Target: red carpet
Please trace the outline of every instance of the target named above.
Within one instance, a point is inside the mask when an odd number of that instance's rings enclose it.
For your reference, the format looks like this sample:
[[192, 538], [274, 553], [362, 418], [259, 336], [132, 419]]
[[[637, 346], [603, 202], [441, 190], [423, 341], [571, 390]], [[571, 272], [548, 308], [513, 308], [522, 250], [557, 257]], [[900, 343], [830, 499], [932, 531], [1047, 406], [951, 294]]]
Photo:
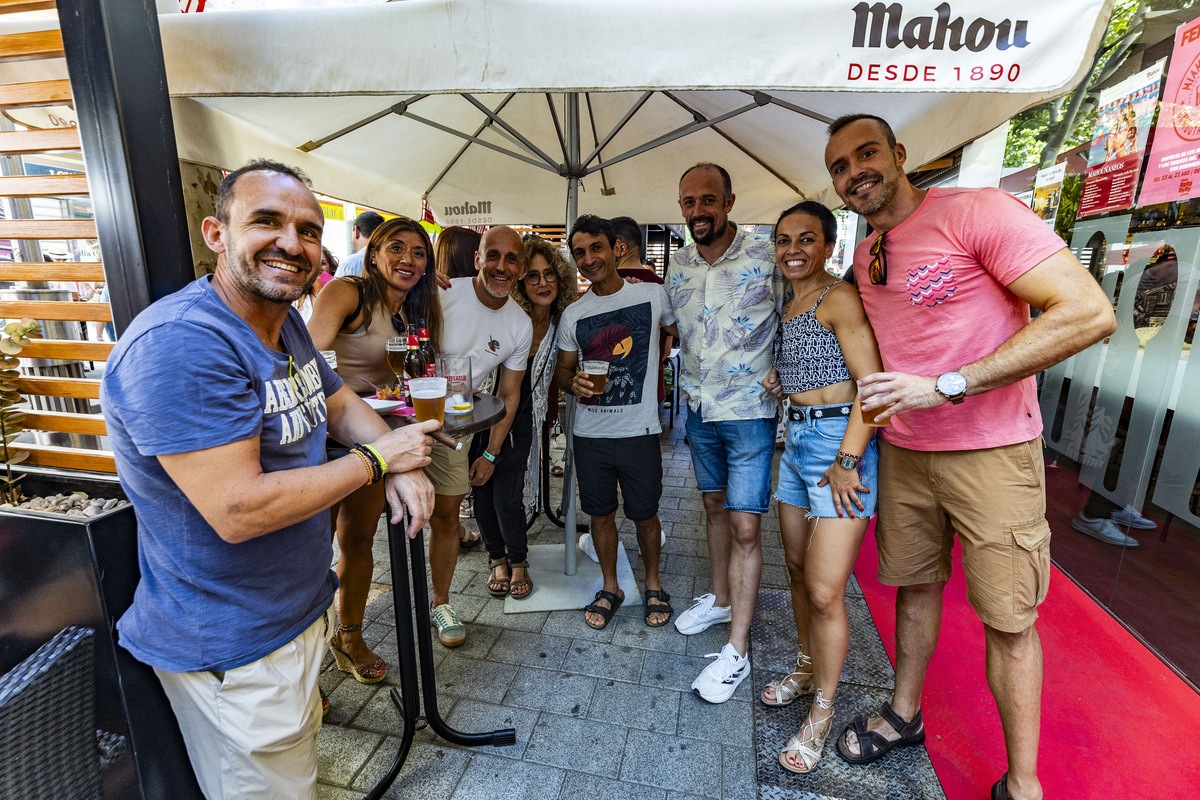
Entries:
[[[1077, 798], [1194, 798], [1200, 785], [1200, 760], [1188, 743], [1200, 710], [1200, 696], [1055, 567], [1047, 600], [1041, 608], [1038, 626], [1045, 658], [1039, 773], [1047, 800], [1073, 800]], [[955, 548], [954, 575], [946, 589], [941, 638], [925, 683], [923, 707], [929, 753], [949, 800], [983, 800], [1005, 768], [1004, 744], [998, 716], [985, 681], [983, 628], [967, 602], [959, 548]], [[877, 554], [872, 523], [854, 569], [890, 658], [895, 659], [895, 590], [876, 581]]]

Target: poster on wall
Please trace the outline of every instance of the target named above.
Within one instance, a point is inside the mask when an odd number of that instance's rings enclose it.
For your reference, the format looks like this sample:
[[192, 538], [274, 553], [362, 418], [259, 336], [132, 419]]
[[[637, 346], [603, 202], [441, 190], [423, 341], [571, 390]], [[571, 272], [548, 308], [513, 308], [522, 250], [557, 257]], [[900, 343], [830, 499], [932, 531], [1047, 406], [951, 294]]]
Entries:
[[1200, 18], [1180, 26], [1177, 30], [1170, 65], [1164, 85], [1162, 106], [1155, 129], [1153, 144], [1149, 151], [1147, 167], [1138, 201], [1141, 206], [1186, 199], [1200, 194]]
[[1038, 171], [1036, 176], [1031, 207], [1034, 212], [1049, 225], [1053, 227], [1055, 223], [1061, 195], [1061, 191], [1067, 165], [1065, 161]]
[[1087, 175], [1079, 207], [1079, 216], [1083, 217], [1132, 207], [1143, 154], [1160, 90], [1164, 60], [1100, 93], [1095, 136], [1089, 153]]

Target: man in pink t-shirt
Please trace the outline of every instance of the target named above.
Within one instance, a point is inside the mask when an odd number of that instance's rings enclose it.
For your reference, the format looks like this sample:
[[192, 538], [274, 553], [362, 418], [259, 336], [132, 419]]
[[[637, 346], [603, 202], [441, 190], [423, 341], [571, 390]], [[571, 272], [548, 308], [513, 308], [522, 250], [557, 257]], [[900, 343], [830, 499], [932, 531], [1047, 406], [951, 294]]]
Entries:
[[[904, 176], [905, 151], [884, 119], [854, 114], [831, 123], [825, 159], [837, 193], [850, 209], [865, 216], [875, 232], [855, 250], [854, 275], [879, 344], [885, 371], [858, 381], [864, 410], [883, 409], [880, 447], [878, 540], [880, 582], [897, 586], [897, 663], [893, 698], [874, 718], [859, 717], [841, 734], [836, 747], [846, 761], [857, 764], [874, 760], [895, 747], [923, 743], [920, 703], [925, 672], [938, 640], [943, 588], [949, 577], [954, 536], [961, 542], [969, 601], [984, 624], [989, 681], [1006, 734], [1009, 768], [993, 788], [993, 798], [1037, 799], [1043, 797], [1037, 774], [1042, 658], [1035, 622], [1049, 582], [1049, 528], [1046, 519], [1040, 419], [1034, 375], [1114, 331], [1115, 317], [1104, 293], [1049, 227], [1015, 199], [996, 189], [916, 189]], [[1030, 322], [1030, 305], [1044, 312]]]

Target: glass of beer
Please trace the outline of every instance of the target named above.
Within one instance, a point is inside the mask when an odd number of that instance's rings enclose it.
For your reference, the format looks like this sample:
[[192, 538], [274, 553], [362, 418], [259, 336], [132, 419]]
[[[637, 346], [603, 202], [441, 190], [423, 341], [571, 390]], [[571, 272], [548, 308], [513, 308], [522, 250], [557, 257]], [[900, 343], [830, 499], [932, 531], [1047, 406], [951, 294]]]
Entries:
[[405, 383], [403, 363], [406, 354], [407, 338], [402, 336], [388, 337], [385, 348], [388, 367], [396, 377], [396, 383], [402, 387]]
[[443, 377], [425, 377], [423, 378], [408, 378], [408, 384], [412, 405], [417, 421], [425, 421], [435, 419], [440, 423], [444, 423], [445, 402], [447, 390], [447, 380]]
[[889, 425], [890, 420], [877, 421], [877, 417], [888, 409], [889, 405], [875, 409], [869, 410], [862, 408], [862, 403], [871, 398], [860, 398], [860, 412], [863, 421], [866, 425], [880, 427]]
[[440, 363], [441, 373], [447, 383], [447, 398], [445, 404], [446, 413], [454, 415], [469, 414], [473, 409], [471, 360], [469, 356], [451, 355], [441, 356]]
[[609, 367], [609, 362], [601, 360], [583, 361], [582, 366], [583, 373], [586, 373], [587, 379], [593, 383], [593, 391], [596, 395], [600, 395], [605, 392]]

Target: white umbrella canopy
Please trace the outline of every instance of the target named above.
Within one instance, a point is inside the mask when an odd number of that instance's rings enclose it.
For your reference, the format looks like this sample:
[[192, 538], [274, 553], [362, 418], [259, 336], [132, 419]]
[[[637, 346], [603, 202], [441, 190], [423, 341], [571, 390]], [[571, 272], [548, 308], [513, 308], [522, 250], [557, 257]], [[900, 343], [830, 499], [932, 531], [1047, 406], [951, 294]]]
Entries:
[[[252, 157], [270, 156], [306, 169], [320, 191], [359, 203], [416, 216], [423, 197], [442, 224], [551, 223], [567, 219], [567, 179], [579, 177], [578, 213], [633, 216], [643, 223], [678, 221], [677, 184], [681, 172], [698, 161], [715, 161], [730, 169], [738, 197], [733, 216], [740, 222], [766, 222], [803, 195], [837, 205], [823, 162], [826, 124], [841, 114], [865, 112], [887, 117], [908, 149], [910, 168], [931, 160], [994, 128], [1020, 110], [1061, 94], [1082, 77], [1111, 9], [1111, 0], [907, 2], [886, 4], [830, 0], [744, 0], [736, 5], [674, 1], [609, 0], [603, 4], [533, 0], [410, 0], [375, 6], [160, 16], [165, 59], [181, 158], [231, 169]], [[574, 105], [578, 106], [579, 147], [572, 147]]]

